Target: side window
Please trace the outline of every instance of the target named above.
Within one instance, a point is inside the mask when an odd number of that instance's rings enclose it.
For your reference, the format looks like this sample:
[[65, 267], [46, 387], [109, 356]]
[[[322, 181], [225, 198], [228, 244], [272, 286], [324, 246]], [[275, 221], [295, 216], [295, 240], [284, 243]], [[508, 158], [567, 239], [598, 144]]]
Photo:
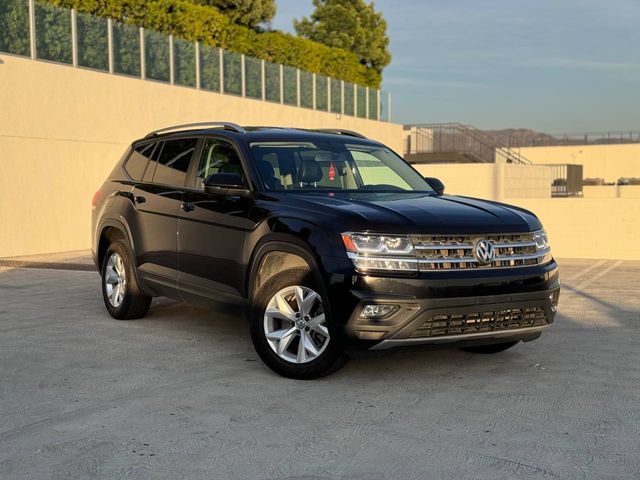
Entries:
[[151, 143], [138, 146], [134, 149], [124, 165], [124, 167], [127, 173], [134, 181], [142, 181], [150, 157], [154, 149], [155, 143]]
[[183, 186], [185, 182], [189, 165], [197, 144], [197, 139], [179, 139], [165, 141], [162, 150], [157, 158], [157, 163], [153, 177], [153, 182], [162, 184]]
[[197, 188], [203, 188], [204, 181], [208, 176], [218, 173], [234, 173], [242, 177], [244, 185], [247, 184], [243, 170], [241, 161], [236, 150], [232, 144], [225, 140], [213, 138], [205, 139], [205, 141], [197, 172], [196, 183]]

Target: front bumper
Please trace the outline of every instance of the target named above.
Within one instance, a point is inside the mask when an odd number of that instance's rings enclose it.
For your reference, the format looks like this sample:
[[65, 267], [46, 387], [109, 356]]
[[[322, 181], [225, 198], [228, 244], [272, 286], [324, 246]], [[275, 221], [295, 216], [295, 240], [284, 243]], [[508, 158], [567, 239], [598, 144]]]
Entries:
[[[361, 309], [357, 309], [346, 327], [350, 337], [362, 340], [377, 341], [368, 347], [373, 350], [385, 350], [390, 348], [417, 345], [437, 345], [457, 343], [468, 345], [476, 344], [499, 343], [520, 340], [532, 340], [536, 338], [553, 323], [559, 292], [558, 288], [536, 292], [488, 296], [421, 300], [421, 301], [397, 304], [400, 308], [398, 312], [390, 318], [382, 320], [364, 319], [360, 317]], [[368, 299], [363, 302], [363, 306], [372, 301]]]
[[[383, 350], [398, 347], [417, 345], [438, 345], [455, 343], [474, 344], [498, 343], [519, 340], [532, 340], [553, 323], [559, 294], [559, 286], [549, 289], [540, 291], [476, 297], [468, 297], [410, 300], [401, 300], [397, 297], [366, 297], [361, 299], [346, 326], [346, 333], [349, 338], [366, 343], [368, 348], [374, 350]], [[364, 306], [370, 304], [393, 304], [399, 307], [398, 311], [388, 318], [378, 320], [364, 318], [359, 314]]]
[[[450, 274], [421, 275], [415, 278], [388, 278], [365, 276], [352, 276], [334, 277], [332, 293], [332, 314], [334, 321], [342, 330], [345, 343], [349, 348], [378, 350], [415, 345], [437, 345], [465, 346], [534, 339], [553, 322], [560, 289], [558, 266], [554, 261], [543, 266], [499, 271], [458, 272]], [[379, 320], [361, 318], [363, 306], [372, 304], [398, 305], [398, 311], [390, 317]]]
[[[384, 349], [412, 345], [443, 345], [459, 346], [506, 342], [513, 340], [530, 340], [538, 337], [554, 320], [555, 310], [549, 295], [560, 290], [558, 265], [553, 260], [547, 264], [529, 267], [428, 273], [422, 273], [413, 277], [361, 275], [346, 272], [329, 274], [327, 283], [332, 306], [332, 320], [342, 334], [345, 346], [352, 349]], [[371, 320], [360, 318], [363, 307], [372, 304], [396, 304], [400, 309], [392, 316], [382, 320]]]

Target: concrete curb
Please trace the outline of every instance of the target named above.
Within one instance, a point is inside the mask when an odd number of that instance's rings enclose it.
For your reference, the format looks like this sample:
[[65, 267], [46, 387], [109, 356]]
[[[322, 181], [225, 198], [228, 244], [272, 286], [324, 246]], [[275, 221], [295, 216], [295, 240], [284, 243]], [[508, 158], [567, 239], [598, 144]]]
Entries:
[[26, 261], [20, 260], [16, 260], [0, 259], [0, 267], [24, 268], [43, 269], [65, 270], [78, 271], [98, 271], [94, 265], [77, 263], [49, 262]]

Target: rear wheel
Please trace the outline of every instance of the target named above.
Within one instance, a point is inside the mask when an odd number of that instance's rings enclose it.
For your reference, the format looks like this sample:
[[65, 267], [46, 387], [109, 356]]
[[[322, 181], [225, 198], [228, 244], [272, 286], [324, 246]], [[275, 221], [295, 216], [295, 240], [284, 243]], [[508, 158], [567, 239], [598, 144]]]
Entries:
[[489, 354], [498, 353], [506, 350], [516, 345], [519, 341], [512, 341], [514, 342], [497, 343], [499, 344], [482, 345], [466, 347], [463, 347], [462, 350], [472, 353], [483, 354]]
[[319, 294], [309, 270], [296, 269], [283, 272], [273, 277], [257, 292], [252, 310], [251, 321], [251, 332], [252, 340], [257, 352], [266, 365], [282, 376], [298, 379], [312, 379], [327, 375], [341, 368], [348, 359], [333, 329], [325, 305], [326, 300]]
[[117, 240], [109, 246], [104, 257], [101, 271], [103, 299], [106, 307], [111, 316], [120, 320], [136, 319], [145, 316], [150, 306], [151, 298], [142, 293], [137, 283], [134, 272], [134, 263], [128, 247], [124, 240]]

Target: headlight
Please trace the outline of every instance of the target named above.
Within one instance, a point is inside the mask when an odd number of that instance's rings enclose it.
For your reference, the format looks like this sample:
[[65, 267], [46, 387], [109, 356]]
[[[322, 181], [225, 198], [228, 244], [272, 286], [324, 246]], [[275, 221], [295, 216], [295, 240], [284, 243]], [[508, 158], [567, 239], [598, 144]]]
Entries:
[[363, 271], [394, 271], [413, 272], [418, 270], [418, 262], [415, 255], [413, 244], [408, 236], [394, 235], [372, 235], [360, 233], [349, 233], [342, 233], [342, 239], [348, 255], [358, 270]]
[[545, 229], [544, 229], [534, 232], [534, 239], [536, 244], [536, 248], [538, 251], [545, 250], [550, 248], [547, 235]]

